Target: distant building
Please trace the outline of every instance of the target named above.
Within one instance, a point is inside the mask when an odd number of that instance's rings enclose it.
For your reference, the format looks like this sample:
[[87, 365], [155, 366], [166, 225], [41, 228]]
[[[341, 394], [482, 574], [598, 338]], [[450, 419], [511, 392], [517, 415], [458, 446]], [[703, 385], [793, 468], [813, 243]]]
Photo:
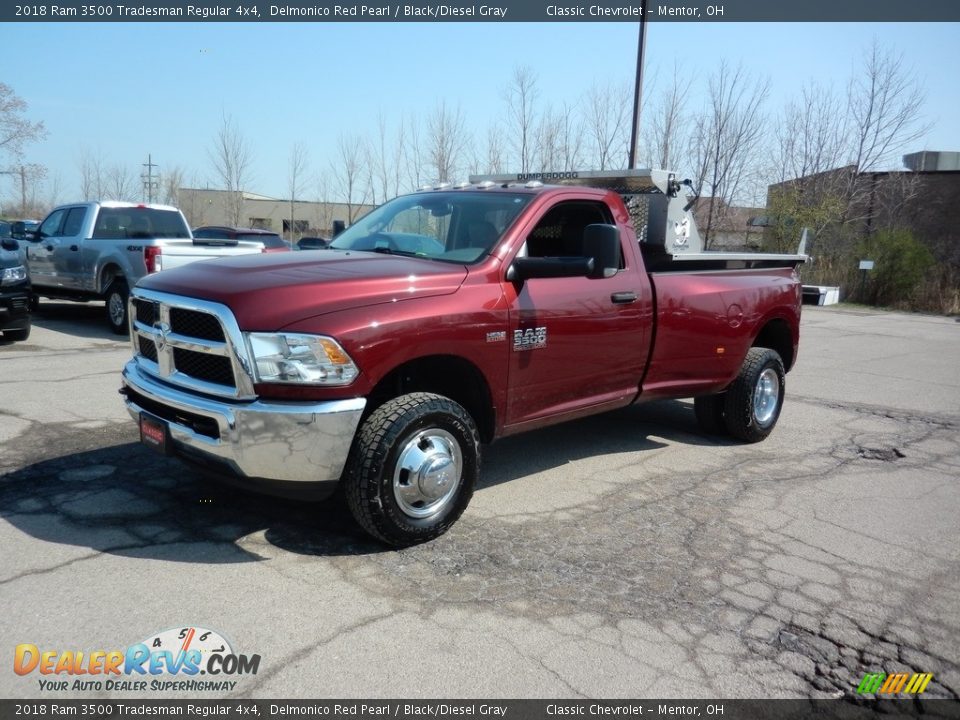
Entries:
[[713, 202], [713, 222], [710, 228], [708, 250], [717, 251], [757, 250], [761, 245], [763, 237], [763, 228], [750, 223], [751, 219], [766, 213], [764, 208], [732, 206], [727, 204], [720, 198], [701, 197], [694, 203], [693, 212], [700, 235], [706, 242], [711, 199]]
[[960, 258], [960, 153], [923, 151], [902, 156], [906, 170], [857, 173], [853, 165], [768, 186], [768, 208], [774, 208], [776, 195], [803, 188], [810, 198], [820, 198], [829, 193], [853, 198], [845, 213], [846, 222], [852, 225], [857, 235], [867, 235], [881, 228], [907, 228], [936, 252], [946, 253], [939, 256], [957, 262]]
[[[243, 191], [243, 199], [240, 226], [271, 230], [292, 241], [304, 236], [318, 235], [325, 237], [332, 237], [334, 221], [339, 221], [347, 225], [370, 210], [373, 206], [332, 202], [294, 201], [292, 209], [293, 225], [291, 226], [291, 201]], [[223, 190], [180, 188], [176, 202], [192, 227], [207, 225], [233, 225], [229, 210], [231, 193]]]

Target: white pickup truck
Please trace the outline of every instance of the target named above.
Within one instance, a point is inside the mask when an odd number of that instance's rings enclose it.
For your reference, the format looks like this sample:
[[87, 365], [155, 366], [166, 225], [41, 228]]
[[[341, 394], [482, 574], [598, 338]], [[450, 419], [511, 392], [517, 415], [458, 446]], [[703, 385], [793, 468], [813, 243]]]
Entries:
[[38, 297], [78, 300], [105, 300], [109, 325], [116, 334], [124, 334], [128, 331], [127, 302], [130, 288], [144, 275], [203, 259], [261, 252], [261, 246], [224, 239], [195, 239], [182, 213], [172, 206], [109, 201], [76, 203], [57, 207], [42, 221], [37, 231], [26, 238], [26, 256], [32, 279], [34, 308]]

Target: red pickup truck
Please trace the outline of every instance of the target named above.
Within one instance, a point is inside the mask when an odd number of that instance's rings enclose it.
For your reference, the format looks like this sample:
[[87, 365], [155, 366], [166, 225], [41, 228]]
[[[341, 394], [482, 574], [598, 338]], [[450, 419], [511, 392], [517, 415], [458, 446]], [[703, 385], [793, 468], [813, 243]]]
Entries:
[[445, 532], [466, 509], [479, 474], [481, 445], [507, 435], [652, 399], [693, 397], [702, 428], [752, 442], [764, 439], [776, 425], [784, 397], [784, 376], [796, 360], [802, 294], [796, 271], [803, 255], [705, 253], [679, 181], [667, 171], [638, 170], [615, 173], [579, 173], [473, 178], [468, 186], [438, 188], [396, 198], [363, 217], [321, 251], [245, 256], [193, 264], [142, 279], [131, 293], [129, 319], [134, 356], [124, 367], [121, 393], [146, 445], [262, 491], [320, 499], [342, 485], [351, 513], [369, 534], [397, 547], [431, 539]]

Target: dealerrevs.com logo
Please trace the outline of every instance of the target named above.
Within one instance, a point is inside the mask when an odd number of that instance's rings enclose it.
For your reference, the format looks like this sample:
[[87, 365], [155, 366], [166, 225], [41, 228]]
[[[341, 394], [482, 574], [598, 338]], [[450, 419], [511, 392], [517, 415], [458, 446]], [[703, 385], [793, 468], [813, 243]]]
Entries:
[[23, 643], [16, 646], [14, 654], [14, 672], [21, 676], [37, 676], [40, 691], [106, 691], [139, 692], [150, 690], [167, 692], [176, 691], [232, 691], [239, 682], [232, 677], [257, 674], [261, 658], [259, 654], [247, 655], [235, 653], [227, 640], [219, 632], [199, 627], [181, 627], [160, 632], [122, 650], [62, 650], [41, 648], [31, 643]]

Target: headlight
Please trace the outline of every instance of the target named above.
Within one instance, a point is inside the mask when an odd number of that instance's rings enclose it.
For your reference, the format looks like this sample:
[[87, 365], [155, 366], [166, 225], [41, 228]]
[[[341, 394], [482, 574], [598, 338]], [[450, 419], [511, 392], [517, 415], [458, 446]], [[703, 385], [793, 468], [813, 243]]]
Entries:
[[2, 274], [2, 279], [0, 279], [0, 284], [4, 285], [13, 284], [27, 280], [27, 270], [23, 265], [3, 269]]
[[254, 365], [257, 382], [323, 385], [347, 385], [358, 375], [359, 370], [350, 357], [336, 341], [328, 337], [314, 335], [279, 333], [247, 333], [246, 339]]

